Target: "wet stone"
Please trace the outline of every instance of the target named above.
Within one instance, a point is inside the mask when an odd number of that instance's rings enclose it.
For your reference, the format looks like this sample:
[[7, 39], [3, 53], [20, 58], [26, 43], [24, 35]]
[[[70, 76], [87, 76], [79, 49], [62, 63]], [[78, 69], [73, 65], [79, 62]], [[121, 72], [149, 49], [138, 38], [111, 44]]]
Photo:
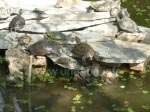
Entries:
[[24, 79], [24, 75], [25, 77], [28, 73], [29, 57], [28, 53], [25, 51], [19, 48], [11, 48], [7, 50], [5, 56], [6, 54], [6, 60], [9, 64], [9, 72], [10, 72], [8, 76], [8, 80], [12, 82], [21, 81], [25, 80]]

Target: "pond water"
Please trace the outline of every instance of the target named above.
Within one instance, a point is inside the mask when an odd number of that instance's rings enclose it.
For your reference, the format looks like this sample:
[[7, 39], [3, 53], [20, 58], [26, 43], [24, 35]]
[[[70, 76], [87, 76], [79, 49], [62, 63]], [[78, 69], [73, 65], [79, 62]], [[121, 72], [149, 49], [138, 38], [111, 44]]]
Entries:
[[[60, 80], [56, 79], [53, 84], [37, 83], [37, 87], [25, 87], [21, 88], [7, 87], [3, 81], [3, 77], [8, 73], [7, 65], [7, 63], [0, 64], [0, 77], [1, 75], [0, 82], [0, 112], [150, 112], [150, 75], [146, 74], [142, 77], [131, 75], [129, 77], [123, 78], [117, 82], [110, 84], [102, 84], [104, 85], [99, 84], [96, 86], [84, 85], [80, 83], [76, 82], [68, 82], [64, 80]], [[150, 0], [129, 0], [126, 2], [124, 2], [122, 6], [127, 7], [130, 13], [132, 18], [140, 25], [150, 27], [150, 23], [149, 20], [144, 20], [150, 18], [150, 8], [148, 5], [150, 4]], [[139, 9], [132, 7], [138, 7], [142, 10], [147, 10], [141, 12], [143, 15], [140, 14]]]

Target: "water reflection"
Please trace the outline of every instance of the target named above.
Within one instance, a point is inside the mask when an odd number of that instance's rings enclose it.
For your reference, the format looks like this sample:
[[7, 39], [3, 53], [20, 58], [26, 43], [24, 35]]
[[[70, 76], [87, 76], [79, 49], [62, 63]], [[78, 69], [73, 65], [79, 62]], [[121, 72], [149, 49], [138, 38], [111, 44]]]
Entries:
[[[18, 89], [17, 88], [7, 87], [8, 88], [1, 87], [0, 92], [0, 111], [3, 112], [11, 112], [15, 110], [16, 110], [16, 112], [50, 112], [68, 112], [70, 111], [72, 106], [76, 106], [76, 111], [97, 112], [101, 111], [104, 112], [110, 112], [113, 110], [112, 105], [118, 105], [122, 107], [131, 107], [137, 112], [145, 112], [145, 110], [141, 107], [144, 105], [150, 105], [150, 86], [149, 88], [150, 77], [145, 77], [147, 78], [132, 79], [130, 78], [126, 80], [128, 81], [120, 81], [112, 84], [108, 84], [104, 85], [101, 87], [82, 87], [83, 85], [76, 83], [69, 83], [58, 81], [57, 81], [53, 84], [49, 84], [42, 88], [32, 87], [26, 87]], [[73, 98], [78, 94], [82, 95], [81, 99], [81, 103], [77, 104], [74, 104]], [[64, 88], [64, 85], [68, 85], [66, 86], [71, 87], [77, 88], [78, 89], [74, 91]], [[126, 88], [121, 88], [122, 85], [126, 86], [124, 87]], [[82, 111], [81, 107], [85, 107]], [[93, 103], [88, 103], [91, 101]]]

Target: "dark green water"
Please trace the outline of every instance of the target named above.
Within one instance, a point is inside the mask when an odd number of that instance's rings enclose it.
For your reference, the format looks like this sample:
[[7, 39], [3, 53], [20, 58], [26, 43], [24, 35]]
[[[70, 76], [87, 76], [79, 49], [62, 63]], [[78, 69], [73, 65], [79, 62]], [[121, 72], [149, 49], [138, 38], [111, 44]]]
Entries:
[[[86, 87], [79, 83], [75, 82], [70, 83], [63, 81], [56, 80], [54, 84], [38, 84], [42, 87], [29, 87], [19, 88], [7, 87], [1, 82], [0, 89], [0, 112], [15, 112], [15, 106], [15, 104], [20, 106], [16, 106], [16, 108], [20, 109], [24, 112], [150, 112], [150, 74], [146, 74], [144, 78], [140, 78], [131, 77], [124, 81], [119, 81], [112, 84], [103, 85], [99, 87], [91, 86], [93, 87]], [[121, 5], [124, 7], [127, 7], [129, 12], [131, 16], [137, 23], [139, 25], [150, 27], [150, 21], [144, 19], [150, 19], [150, 0], [129, 0]], [[0, 74], [3, 78], [8, 73], [7, 69], [7, 65], [0, 64]], [[136, 8], [140, 8], [140, 10], [147, 10], [142, 12], [142, 16], [138, 9]], [[18, 100], [15, 102], [14, 97]], [[16, 111], [17, 112], [22, 112], [20, 111]]]

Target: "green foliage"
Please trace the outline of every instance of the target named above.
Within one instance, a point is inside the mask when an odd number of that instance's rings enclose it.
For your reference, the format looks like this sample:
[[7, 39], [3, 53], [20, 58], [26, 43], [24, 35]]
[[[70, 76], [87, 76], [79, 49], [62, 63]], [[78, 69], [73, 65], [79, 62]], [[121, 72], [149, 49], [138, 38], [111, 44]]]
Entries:
[[144, 94], [148, 94], [149, 93], [148, 90], [143, 90], [142, 93]]
[[5, 59], [5, 58], [0, 56], [0, 64], [2, 64]]
[[82, 111], [85, 107], [84, 106], [80, 106], [80, 108]]
[[125, 71], [123, 70], [119, 70], [118, 73], [120, 75], [124, 75], [125, 73]]
[[18, 82], [14, 85], [12, 86], [16, 87], [21, 88], [25, 85], [24, 84], [23, 82]]
[[74, 106], [71, 107], [71, 112], [76, 112], [76, 107]]
[[64, 88], [72, 91], [76, 91], [77, 89], [77, 88], [66, 85], [64, 85]]
[[138, 78], [133, 75], [131, 74], [130, 73], [129, 78], [133, 79], [137, 79]]
[[18, 101], [23, 104], [27, 104], [29, 101], [26, 99], [19, 99]]
[[82, 95], [81, 94], [77, 94], [73, 99], [73, 103], [76, 104], [80, 104], [81, 103], [81, 99]]
[[146, 110], [150, 110], [150, 106], [148, 105], [143, 105], [142, 108]]
[[48, 38], [55, 39], [57, 35], [53, 33], [49, 33], [47, 34]]
[[35, 76], [34, 75], [32, 79], [35, 79], [33, 80], [38, 79], [40, 81], [42, 81], [50, 83], [54, 83], [54, 76], [48, 73], [44, 73], [46, 74], [40, 74]]
[[97, 81], [92, 82], [85, 85], [87, 86], [96, 86], [101, 87], [102, 85], [103, 84]]
[[130, 107], [121, 107], [115, 104], [112, 105], [113, 111], [118, 112], [136, 112]]
[[127, 2], [127, 0], [122, 0], [122, 2]]
[[93, 101], [92, 100], [88, 100], [87, 103], [91, 105], [93, 104]]

